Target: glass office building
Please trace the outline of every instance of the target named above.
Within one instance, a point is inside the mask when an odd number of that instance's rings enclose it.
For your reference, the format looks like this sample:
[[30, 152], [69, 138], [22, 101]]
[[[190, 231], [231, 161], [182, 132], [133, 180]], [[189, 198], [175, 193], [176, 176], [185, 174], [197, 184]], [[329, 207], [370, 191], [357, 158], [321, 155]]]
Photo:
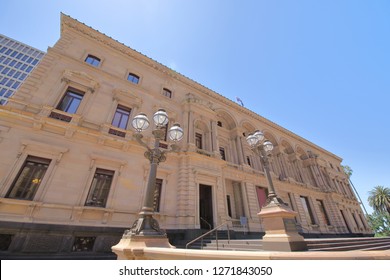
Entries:
[[4, 105], [10, 96], [17, 90], [21, 83], [25, 80], [27, 76], [36, 66], [45, 54], [44, 52], [0, 34], [0, 105]]

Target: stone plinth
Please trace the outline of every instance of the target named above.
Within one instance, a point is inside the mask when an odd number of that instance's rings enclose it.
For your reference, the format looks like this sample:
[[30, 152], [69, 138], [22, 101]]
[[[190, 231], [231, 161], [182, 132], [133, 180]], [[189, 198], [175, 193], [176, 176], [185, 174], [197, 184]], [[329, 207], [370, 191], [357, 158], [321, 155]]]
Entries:
[[139, 260], [146, 259], [144, 255], [144, 248], [167, 248], [174, 249], [175, 247], [170, 244], [166, 236], [136, 236], [124, 235], [118, 244], [112, 247], [112, 251], [117, 255], [117, 260]]
[[306, 251], [307, 247], [303, 237], [299, 234], [296, 226], [295, 217], [297, 213], [284, 204], [271, 202], [268, 206], [263, 207], [258, 215], [262, 220], [265, 231], [265, 235], [262, 241], [264, 251], [283, 251], [287, 252], [296, 251]]

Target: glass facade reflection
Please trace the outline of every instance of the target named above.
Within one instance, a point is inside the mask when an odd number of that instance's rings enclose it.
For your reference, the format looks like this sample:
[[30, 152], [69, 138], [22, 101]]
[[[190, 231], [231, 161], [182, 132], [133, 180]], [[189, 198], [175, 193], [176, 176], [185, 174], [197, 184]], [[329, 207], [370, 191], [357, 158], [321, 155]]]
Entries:
[[4, 105], [10, 96], [18, 89], [20, 85], [39, 62], [41, 60], [45, 53], [22, 43], [0, 34], [0, 105]]

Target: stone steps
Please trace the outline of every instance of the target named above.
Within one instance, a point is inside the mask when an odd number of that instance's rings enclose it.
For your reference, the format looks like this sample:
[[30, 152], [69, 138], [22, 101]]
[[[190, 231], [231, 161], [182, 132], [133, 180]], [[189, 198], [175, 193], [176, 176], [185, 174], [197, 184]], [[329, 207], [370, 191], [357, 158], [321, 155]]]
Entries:
[[[306, 239], [307, 245], [309, 251], [347, 251], [362, 250], [366, 251], [375, 250], [390, 250], [390, 238], [372, 238], [336, 238], [314, 239]], [[228, 250], [251, 251], [262, 251], [262, 239], [242, 240], [235, 239], [230, 241], [222, 239], [218, 239], [218, 246], [216, 240], [204, 239], [203, 242], [203, 250]], [[190, 245], [190, 249], [202, 249], [202, 245], [200, 241]]]
[[307, 244], [310, 251], [343, 251], [364, 250], [368, 251], [369, 250], [390, 250], [390, 238], [377, 238], [369, 237], [367, 238], [349, 238], [327, 239], [309, 239], [311, 240], [306, 239]]

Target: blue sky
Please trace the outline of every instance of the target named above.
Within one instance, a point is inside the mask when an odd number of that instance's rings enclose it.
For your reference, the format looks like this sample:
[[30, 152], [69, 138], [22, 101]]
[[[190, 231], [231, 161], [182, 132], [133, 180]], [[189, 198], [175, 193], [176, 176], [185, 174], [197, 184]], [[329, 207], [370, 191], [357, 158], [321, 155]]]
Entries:
[[352, 182], [357, 189], [368, 211], [373, 212], [367, 203], [368, 191], [379, 184], [390, 188], [390, 151], [389, 112], [390, 96], [390, 1], [384, 0], [369, 1], [351, 0], [295, 0], [222, 1], [188, 0], [142, 1], [122, 0], [100, 1], [81, 0], [13, 1], [3, 0], [1, 4], [0, 33], [45, 51], [56, 42], [60, 35], [60, 11], [148, 56], [232, 100], [239, 96], [247, 108], [343, 158], [343, 164], [348, 165], [353, 169]]

